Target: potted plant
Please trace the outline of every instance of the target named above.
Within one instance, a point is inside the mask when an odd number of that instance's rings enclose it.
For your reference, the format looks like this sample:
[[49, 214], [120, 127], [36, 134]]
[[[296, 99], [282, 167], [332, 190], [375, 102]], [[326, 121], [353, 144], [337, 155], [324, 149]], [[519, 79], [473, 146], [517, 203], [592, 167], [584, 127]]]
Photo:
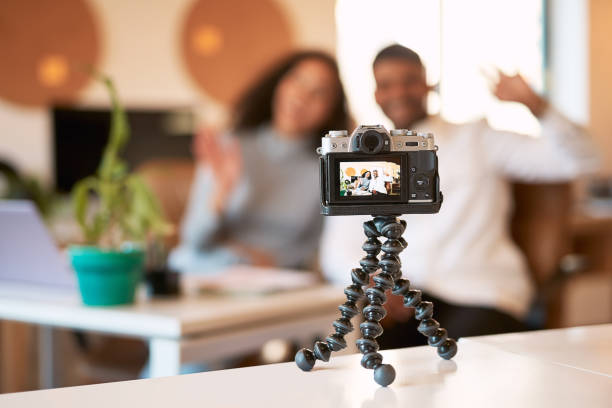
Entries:
[[72, 201], [76, 219], [82, 230], [87, 245], [69, 247], [69, 255], [77, 276], [80, 291], [84, 303], [88, 305], [110, 305], [132, 303], [137, 285], [140, 280], [143, 268], [145, 241], [158, 237], [168, 232], [169, 228], [162, 215], [159, 204], [144, 182], [137, 174], [129, 172], [126, 163], [118, 157], [129, 139], [130, 132], [126, 114], [119, 101], [112, 79], [94, 72], [95, 77], [107, 88], [112, 105], [111, 122], [108, 142], [96, 173], [79, 181], [72, 190]]

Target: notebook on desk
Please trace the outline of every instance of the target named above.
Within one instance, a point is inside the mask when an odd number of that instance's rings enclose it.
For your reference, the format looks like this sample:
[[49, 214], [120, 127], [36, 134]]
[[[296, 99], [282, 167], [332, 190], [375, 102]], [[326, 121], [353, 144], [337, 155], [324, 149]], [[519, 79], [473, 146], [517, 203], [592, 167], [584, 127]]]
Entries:
[[314, 286], [319, 282], [317, 275], [311, 272], [244, 265], [235, 265], [229, 267], [221, 273], [213, 275], [185, 274], [181, 277], [181, 284], [183, 293], [190, 294], [212, 293], [226, 295], [263, 295], [285, 291], [302, 289]]
[[32, 202], [19, 200], [0, 200], [0, 281], [28, 284], [41, 285], [48, 287], [72, 289], [76, 287], [76, 280], [66, 257], [62, 256], [37, 210]]

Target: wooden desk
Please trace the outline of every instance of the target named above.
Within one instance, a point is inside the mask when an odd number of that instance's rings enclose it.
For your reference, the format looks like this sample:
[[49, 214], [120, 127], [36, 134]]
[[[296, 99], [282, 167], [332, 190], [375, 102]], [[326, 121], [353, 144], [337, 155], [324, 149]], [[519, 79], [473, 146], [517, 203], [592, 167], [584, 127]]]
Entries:
[[28, 286], [8, 285], [3, 283], [0, 289], [0, 319], [36, 324], [42, 327], [42, 335], [48, 340], [41, 343], [41, 375], [44, 388], [53, 386], [50, 378], [53, 371], [53, 357], [48, 332], [51, 328], [58, 327], [148, 339], [151, 377], [173, 376], [179, 373], [181, 363], [215, 360], [256, 350], [268, 340], [278, 338], [305, 341], [318, 334], [326, 335], [333, 331], [331, 324], [339, 315], [337, 306], [345, 301], [342, 289], [329, 286], [322, 286], [306, 290], [254, 297], [185, 297], [174, 300], [139, 301], [134, 305], [113, 307], [95, 308], [82, 305], [77, 293], [59, 292]]
[[[398, 377], [390, 387], [382, 388], [373, 383], [372, 371], [360, 367], [360, 354], [338, 357], [308, 373], [301, 371], [292, 363], [245, 368], [171, 377], [13, 394], [0, 395], [0, 404], [3, 408], [44, 407], [132, 408], [138, 406], [150, 408], [163, 407], [293, 407], [341, 408], [346, 407], [414, 407], [418, 408], [479, 407], [609, 407], [612, 400], [612, 376], [583, 367], [584, 359], [592, 361], [600, 357], [612, 359], [612, 347], [591, 347], [600, 335], [611, 338], [612, 325], [549, 332], [522, 334], [518, 338], [491, 336], [487, 338], [465, 339], [459, 342], [459, 352], [453, 361], [439, 360], [433, 348], [425, 347], [383, 351], [385, 361], [395, 365]], [[559, 344], [560, 355], [542, 355], [547, 346]], [[572, 355], [577, 357], [573, 364], [565, 364], [557, 358]]]

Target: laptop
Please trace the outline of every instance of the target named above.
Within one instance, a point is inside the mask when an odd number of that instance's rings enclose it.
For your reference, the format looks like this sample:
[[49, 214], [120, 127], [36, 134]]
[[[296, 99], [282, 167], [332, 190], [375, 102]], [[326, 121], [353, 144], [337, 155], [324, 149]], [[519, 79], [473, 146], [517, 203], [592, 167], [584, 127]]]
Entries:
[[40, 285], [52, 288], [74, 289], [76, 285], [76, 279], [66, 256], [62, 255], [52, 238], [33, 202], [20, 200], [0, 200], [0, 284], [7, 282]]

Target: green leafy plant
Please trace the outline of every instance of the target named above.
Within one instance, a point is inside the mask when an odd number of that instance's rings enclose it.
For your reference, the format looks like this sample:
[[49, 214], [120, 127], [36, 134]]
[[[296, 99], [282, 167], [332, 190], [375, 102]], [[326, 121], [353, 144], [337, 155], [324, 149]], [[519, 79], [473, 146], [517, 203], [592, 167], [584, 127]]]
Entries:
[[[117, 249], [125, 242], [141, 242], [149, 238], [156, 238], [169, 232], [170, 227], [163, 217], [158, 201], [141, 178], [137, 174], [129, 172], [126, 163], [119, 156], [129, 139], [130, 131], [127, 116], [119, 101], [115, 86], [110, 78], [100, 73], [94, 73], [95, 77], [106, 87], [110, 96], [112, 108], [109, 138], [96, 174], [80, 180], [72, 189], [72, 200], [76, 218], [84, 234], [84, 237], [88, 244]], [[93, 201], [94, 196], [97, 200]]]
[[53, 191], [39, 182], [36, 178], [19, 174], [15, 168], [10, 163], [0, 160], [0, 199], [24, 199], [33, 201], [44, 218], [49, 218], [56, 197]]

